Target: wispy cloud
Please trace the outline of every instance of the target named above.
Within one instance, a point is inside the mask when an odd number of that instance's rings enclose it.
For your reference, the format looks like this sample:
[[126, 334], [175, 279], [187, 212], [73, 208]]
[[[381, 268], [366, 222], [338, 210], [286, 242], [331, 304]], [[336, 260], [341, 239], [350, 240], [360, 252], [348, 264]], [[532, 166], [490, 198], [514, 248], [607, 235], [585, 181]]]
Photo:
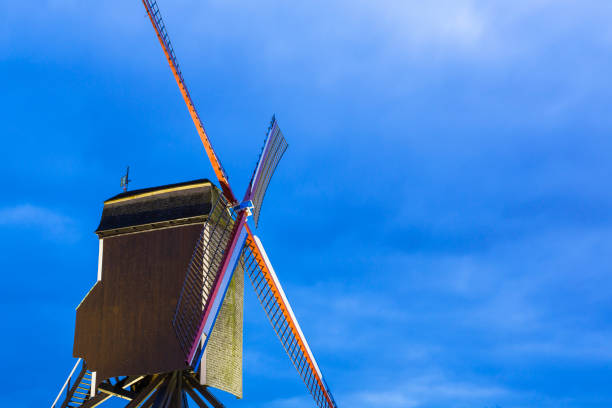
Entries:
[[[571, 377], [576, 379], [567, 395], [578, 398], [599, 394], [584, 373], [610, 361], [610, 271], [612, 205], [607, 186], [610, 172], [609, 83], [612, 5], [602, 1], [530, 0], [487, 2], [480, 0], [438, 0], [427, 2], [346, 0], [291, 3], [268, 0], [224, 1], [158, 0], [195, 101], [217, 129], [276, 105], [296, 114], [285, 123], [293, 157], [281, 166], [287, 170], [286, 187], [267, 197], [266, 229], [262, 234], [293, 307], [321, 367], [342, 406], [438, 407], [534, 406], [528, 390], [537, 389], [560, 404], [559, 382]], [[97, 100], [82, 108], [123, 128], [133, 122], [115, 115], [108, 108], [138, 106], [138, 116], [152, 118], [151, 129], [157, 129], [161, 110], [172, 134], [192, 135], [191, 125], [140, 2], [111, 1], [92, 14], [90, 5], [76, 0], [52, 0], [35, 3], [0, 1], [0, 58], [42, 62], [46, 69], [33, 75], [18, 64], [5, 78], [23, 77], [23, 86], [14, 86], [14, 95], [37, 94], [39, 115], [73, 111], [47, 108], [70, 93], [72, 101]], [[256, 376], [288, 384], [296, 375], [258, 306], [254, 302], [253, 330], [247, 339], [258, 346], [245, 349], [245, 364]], [[32, 229], [53, 240], [77, 234], [72, 214], [32, 204], [0, 208], [0, 229]], [[92, 174], [83, 164], [94, 157], [114, 158], [122, 141], [139, 140], [145, 125], [115, 133], [79, 120], [81, 109], [55, 128], [55, 138], [91, 126], [101, 131], [78, 139], [106, 141], [77, 164], [83, 174]], [[290, 392], [270, 405], [291, 408], [313, 405], [310, 398]], [[57, 145], [34, 149], [22, 141], [23, 151], [36, 153], [39, 172]], [[243, 162], [231, 137], [232, 148], [216, 145], [226, 164]], [[58, 66], [75, 78], [69, 86], [46, 75]], [[151, 166], [150, 180], [177, 175]], [[62, 164], [75, 155], [73, 142], [62, 149]], [[150, 157], [145, 143], [124, 154]], [[89, 203], [99, 203], [97, 183], [91, 183]], [[146, 98], [136, 88], [161, 84]], [[60, 89], [41, 102], [50, 82]], [[104, 99], [96, 90], [124, 92]], [[235, 134], [252, 134], [248, 125], [239, 125]], [[24, 112], [32, 113], [31, 98], [24, 98]], [[48, 125], [27, 134], [51, 133]], [[179, 116], [167, 106], [175, 100]], [[205, 111], [197, 101], [212, 101]], [[222, 124], [227, 111], [236, 116]], [[520, 392], [519, 404], [508, 403]], [[32, 77], [45, 86], [32, 86]], [[126, 83], [105, 80], [121, 77]]]
[[364, 390], [337, 396], [345, 406], [360, 407], [385, 406], [393, 408], [410, 408], [415, 407], [438, 406], [449, 404], [453, 406], [462, 406], [467, 403], [478, 406], [488, 406], [493, 405], [502, 398], [506, 398], [515, 392], [491, 383], [481, 382], [454, 381], [439, 373], [427, 375], [415, 376], [405, 375], [405, 373], [396, 373], [397, 381], [377, 389], [368, 387]]
[[297, 396], [295, 397], [284, 398], [272, 400], [264, 406], [275, 408], [308, 408], [313, 406], [312, 399], [302, 396]]
[[[464, 406], [464, 404], [481, 404], [478, 406], [494, 406], [499, 399], [508, 397], [512, 392], [504, 388], [493, 385], [486, 385], [463, 382], [450, 381], [439, 375], [419, 377], [402, 378], [398, 372], [397, 376], [400, 380], [391, 385], [384, 386], [379, 389], [369, 388], [359, 391], [336, 394], [335, 398], [340, 406], [350, 406], [355, 408], [381, 406], [392, 408], [412, 408], [448, 405], [455, 406]], [[266, 406], [278, 408], [299, 408], [312, 406], [312, 400], [306, 397], [296, 397], [272, 400]]]
[[[370, 290], [350, 282], [340, 286], [324, 283], [285, 288], [322, 368], [339, 366], [343, 360], [351, 361], [344, 370], [353, 378], [353, 385], [363, 390], [354, 392], [345, 384], [338, 397], [341, 402], [350, 401], [352, 406], [373, 406], [379, 402], [392, 407], [459, 406], [514, 406], [510, 401], [529, 400], [530, 389], [512, 389], [508, 382], [495, 383], [494, 374], [472, 377], [466, 380], [439, 373], [423, 376], [441, 361], [452, 361], [462, 367], [490, 365], [515, 375], [514, 369], [530, 362], [537, 364], [586, 364], [610, 361], [609, 345], [611, 333], [605, 316], [611, 289], [607, 283], [608, 269], [600, 263], [610, 251], [610, 230], [604, 226], [589, 228], [534, 231], [517, 239], [500, 242], [485, 251], [474, 254], [391, 254], [386, 257], [376, 256], [377, 268], [371, 275], [362, 271], [358, 278]], [[544, 390], [537, 400], [549, 398]], [[449, 367], [445, 363], [439, 368], [442, 372]], [[333, 266], [334, 273], [344, 273]]]
[[22, 204], [17, 206], [0, 208], [0, 226], [4, 227], [25, 228], [35, 228], [42, 232], [47, 238], [54, 239], [62, 239], [70, 241], [74, 241], [78, 236], [74, 220], [70, 217], [47, 208], [29, 204]]

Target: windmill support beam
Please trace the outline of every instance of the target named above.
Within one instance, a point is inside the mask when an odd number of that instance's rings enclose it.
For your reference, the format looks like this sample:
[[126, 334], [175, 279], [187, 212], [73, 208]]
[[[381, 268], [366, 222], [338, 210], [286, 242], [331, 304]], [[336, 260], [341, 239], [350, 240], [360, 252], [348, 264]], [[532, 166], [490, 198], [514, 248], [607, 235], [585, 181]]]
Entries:
[[156, 392], [158, 388], [162, 382], [165, 378], [164, 376], [158, 376], [153, 378], [151, 382], [141, 391], [138, 394], [125, 408], [134, 408], [138, 407], [149, 397]]
[[151, 408], [156, 398], [159, 391], [159, 387], [151, 396], [150, 398], [143, 403], [140, 407], [141, 408]]
[[121, 398], [129, 401], [124, 408], [188, 408], [188, 396], [201, 408], [226, 408], [205, 386], [200, 384], [192, 371], [175, 371], [161, 374], [137, 376], [129, 376], [117, 381], [107, 380], [99, 384], [97, 394], [93, 397], [84, 401], [78, 408], [96, 408], [113, 397]]
[[126, 377], [122, 380], [117, 383], [116, 386], [123, 388], [127, 388], [139, 382], [145, 378], [147, 376], [143, 375], [139, 375], [141, 376], [130, 376]]
[[118, 384], [114, 386], [106, 383], [101, 383], [103, 384], [99, 384], [98, 389], [102, 392], [108, 394], [131, 401], [135, 398], [136, 394], [123, 388]]
[[103, 393], [101, 393], [83, 403], [80, 408], [93, 408], [98, 406], [112, 397], [112, 395]]
[[209, 408], [209, 405], [205, 403], [202, 399], [193, 389], [188, 387], [186, 390], [189, 395], [196, 403], [200, 408]]
[[196, 389], [214, 408], [225, 408], [223, 404], [209, 391], [206, 387], [202, 385], [191, 376], [187, 376], [188, 381], [192, 388]]

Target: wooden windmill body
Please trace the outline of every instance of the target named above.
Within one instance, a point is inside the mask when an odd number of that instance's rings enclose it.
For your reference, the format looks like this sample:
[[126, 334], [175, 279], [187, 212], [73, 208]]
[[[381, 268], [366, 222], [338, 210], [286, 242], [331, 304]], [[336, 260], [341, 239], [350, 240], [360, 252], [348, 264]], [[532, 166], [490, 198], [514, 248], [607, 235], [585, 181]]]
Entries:
[[97, 233], [99, 240], [98, 279], [77, 308], [73, 353], [78, 360], [52, 407], [95, 407], [114, 397], [126, 399], [126, 407], [186, 407], [189, 400], [202, 407], [211, 405], [216, 408], [223, 406], [207, 388], [212, 387], [223, 390], [242, 398], [242, 336], [244, 279], [248, 277], [265, 312], [282, 345], [320, 408], [337, 408], [336, 404], [317, 364], [260, 240], [253, 233], [247, 221], [252, 214], [257, 226], [264, 196], [273, 173], [287, 146], [276, 119], [272, 119], [257, 165], [243, 199], [237, 200], [191, 100], [155, 0], [142, 0], [219, 182], [220, 188], [205, 179], [121, 193], [105, 201]]
[[[94, 373], [98, 383], [113, 377], [143, 375], [189, 369], [171, 323], [190, 259], [197, 241], [213, 206], [220, 193], [208, 179], [191, 182], [123, 193], [106, 201], [99, 226], [96, 232], [99, 238], [99, 268], [98, 281], [77, 308], [74, 348], [74, 355], [87, 361], [89, 369]], [[199, 374], [202, 385], [211, 385], [242, 398], [241, 375], [242, 327], [244, 274], [235, 271], [230, 289], [224, 300], [206, 356], [206, 369]], [[219, 353], [220, 346], [216, 340], [222, 341], [224, 353]]]

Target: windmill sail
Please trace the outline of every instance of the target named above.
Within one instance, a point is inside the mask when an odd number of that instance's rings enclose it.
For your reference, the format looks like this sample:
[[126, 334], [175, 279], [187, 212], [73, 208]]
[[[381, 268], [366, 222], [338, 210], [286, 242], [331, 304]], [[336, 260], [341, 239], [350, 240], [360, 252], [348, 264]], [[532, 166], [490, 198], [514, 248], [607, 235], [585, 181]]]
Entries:
[[[242, 203], [238, 202], [233, 193], [226, 175], [217, 156], [214, 151], [188, 91], [155, 0], [142, 0], [169, 64], [227, 201], [225, 207], [231, 205], [238, 213], [233, 222], [233, 227], [217, 235], [203, 231], [195, 251], [183, 289], [173, 323], [179, 337], [189, 365], [196, 368], [209, 337], [230, 279], [239, 260], [247, 268], [258, 297], [284, 347], [319, 407], [333, 408], [337, 407], [295, 318], [278, 280], [260, 243], [250, 230], [246, 222], [250, 205], [254, 206], [254, 217], [256, 226], [259, 220], [262, 204], [270, 179], [287, 147], [286, 142], [274, 117], [256, 168]], [[226, 244], [225, 253], [216, 253], [206, 265], [198, 256], [204, 257], [204, 242], [219, 240], [216, 246], [221, 248]], [[223, 239], [229, 230], [231, 238]]]
[[242, 397], [242, 342], [243, 272], [238, 261], [247, 233], [244, 227], [247, 211], [241, 211], [236, 215], [223, 195], [219, 194], [218, 199], [203, 227], [191, 258], [175, 311], [172, 324], [184, 354], [184, 361], [196, 372], [200, 371], [200, 380], [202, 384], [212, 386]]
[[156, 0], [142, 0], [144, 6], [146, 10], [171, 69], [194, 124], [197, 130], [208, 157], [225, 195], [230, 202], [235, 202], [236, 200], [229, 185], [229, 182], [225, 171], [213, 148], [205, 129], [196, 109], [186, 85], [173, 48], [158, 6]]
[[261, 243], [256, 236], [248, 236], [241, 259], [245, 272], [249, 277], [259, 300], [268, 318], [285, 350], [317, 404], [321, 408], [336, 408], [337, 406], [327, 385], [297, 321], [278, 279]]
[[[229, 267], [231, 260], [234, 265], [238, 262], [234, 253], [239, 253], [246, 235], [242, 227], [244, 220], [235, 220], [228, 210], [229, 206], [224, 196], [220, 195], [207, 220], [203, 227], [190, 261], [172, 323], [174, 327], [188, 364], [192, 364], [200, 338], [204, 337], [204, 343], [200, 349], [204, 349], [211, 332], [235, 267]], [[231, 250], [238, 245], [238, 250]]]
[[262, 151], [251, 180], [246, 196], [246, 200], [252, 200], [254, 208], [254, 220], [257, 227], [258, 224], [262, 203], [271, 178], [288, 145], [279, 127], [275, 117], [273, 117]]

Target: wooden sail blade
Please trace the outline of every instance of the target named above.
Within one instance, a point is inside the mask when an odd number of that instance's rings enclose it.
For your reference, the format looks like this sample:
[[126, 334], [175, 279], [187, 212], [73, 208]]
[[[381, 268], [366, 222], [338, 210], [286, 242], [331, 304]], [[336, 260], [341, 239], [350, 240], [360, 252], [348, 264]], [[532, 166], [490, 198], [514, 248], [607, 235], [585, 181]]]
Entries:
[[252, 200], [254, 208], [254, 220], [257, 227], [258, 224], [262, 203], [271, 178], [288, 145], [279, 127], [275, 117], [273, 117], [267, 136], [245, 197], [243, 201]]
[[[238, 257], [245, 241], [247, 233], [244, 227], [247, 215], [246, 211], [239, 212], [235, 220], [229, 210], [230, 206], [225, 197], [220, 196], [203, 227], [190, 261], [172, 323], [188, 364], [193, 365], [198, 350], [202, 351], [205, 347], [213, 327], [234, 270], [238, 262]], [[205, 340], [203, 344], [199, 344], [201, 337]]]
[[188, 109], [214, 171], [218, 179], [224, 194], [231, 203], [235, 203], [237, 201], [230, 187], [228, 179], [219, 159], [214, 150], [189, 93], [167, 32], [158, 6], [156, 0], [142, 0], [144, 6], [146, 10], [171, 69], [180, 91]]
[[[219, 313], [228, 288], [234, 272], [238, 266], [241, 250], [246, 240], [247, 234], [245, 228], [247, 215], [246, 210], [239, 214], [235, 223], [232, 238], [226, 251], [223, 263], [217, 277], [218, 281], [212, 294], [205, 308], [200, 324], [197, 337], [192, 345], [187, 361], [193, 366], [195, 361], [196, 370], [199, 365], [202, 353], [206, 347], [208, 341]], [[200, 338], [204, 338], [204, 343], [200, 342]]]
[[242, 258], [243, 268], [250, 279], [259, 301], [284, 348], [314, 399], [319, 408], [337, 408], [336, 404], [311, 351], [277, 277], [259, 239], [249, 232]]
[[214, 290], [219, 271], [224, 261], [224, 253], [231, 240], [234, 221], [227, 209], [228, 205], [227, 201], [224, 197], [220, 196], [214, 205], [203, 227], [194, 249], [182, 287], [172, 323], [186, 358], [191, 350], [192, 344], [196, 341], [199, 323], [203, 316], [205, 307]]

